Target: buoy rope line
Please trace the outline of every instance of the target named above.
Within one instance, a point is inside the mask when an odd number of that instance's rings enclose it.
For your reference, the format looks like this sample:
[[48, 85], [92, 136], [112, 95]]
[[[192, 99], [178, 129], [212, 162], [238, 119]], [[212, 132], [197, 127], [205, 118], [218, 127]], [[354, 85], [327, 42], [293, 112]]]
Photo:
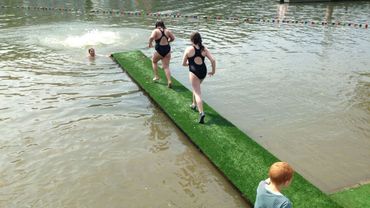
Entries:
[[169, 13], [155, 12], [135, 11], [113, 10], [92, 10], [88, 12], [84, 10], [71, 8], [59, 8], [49, 7], [15, 6], [9, 6], [1, 5], [0, 9], [17, 9], [30, 10], [53, 11], [58, 11], [63, 13], [65, 12], [79, 14], [92, 14], [103, 15], [126, 16], [141, 16], [154, 17], [177, 18], [195, 19], [214, 20], [224, 20], [241, 22], [252, 23], [263, 23], [284, 24], [307, 25], [337, 26], [348, 26], [354, 28], [361, 28], [368, 29], [368, 22], [359, 23], [351, 22], [329, 21], [300, 20], [285, 19], [275, 18], [258, 18], [236, 17], [217, 16], [197, 15], [183, 15], [179, 13]]

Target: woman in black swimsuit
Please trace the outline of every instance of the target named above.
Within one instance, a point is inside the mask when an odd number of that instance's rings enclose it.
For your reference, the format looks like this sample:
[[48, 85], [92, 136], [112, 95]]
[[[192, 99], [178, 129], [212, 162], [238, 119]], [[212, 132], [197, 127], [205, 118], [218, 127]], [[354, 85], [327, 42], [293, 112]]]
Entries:
[[153, 55], [152, 59], [152, 63], [154, 74], [154, 76], [153, 81], [157, 81], [159, 80], [158, 71], [158, 61], [161, 60], [162, 62], [162, 66], [165, 71], [166, 76], [168, 85], [167, 85], [170, 89], [172, 85], [171, 79], [171, 75], [170, 71], [169, 66], [171, 55], [171, 48], [169, 44], [171, 42], [175, 40], [175, 38], [172, 32], [166, 28], [163, 21], [159, 20], [160, 21], [157, 21], [155, 25], [155, 29], [153, 30], [149, 39], [149, 48], [152, 47], [153, 39], [156, 42], [155, 49], [156, 50]]
[[208, 49], [202, 44], [202, 40], [201, 35], [197, 32], [192, 33], [190, 38], [193, 46], [190, 46], [185, 50], [183, 58], [183, 66], [189, 66], [189, 79], [191, 83], [193, 90], [193, 96], [192, 103], [190, 107], [194, 110], [198, 107], [199, 115], [199, 123], [204, 123], [205, 114], [203, 110], [200, 85], [206, 76], [207, 75], [207, 70], [206, 66], [204, 62], [205, 56], [211, 61], [212, 71], [208, 73], [211, 76], [215, 74], [216, 66], [216, 62], [214, 58]]

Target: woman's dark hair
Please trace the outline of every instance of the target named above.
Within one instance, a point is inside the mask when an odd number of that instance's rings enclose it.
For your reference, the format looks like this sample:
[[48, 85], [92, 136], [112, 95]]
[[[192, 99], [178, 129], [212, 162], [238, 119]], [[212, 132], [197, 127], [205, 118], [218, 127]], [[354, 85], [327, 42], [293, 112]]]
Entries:
[[200, 33], [198, 32], [193, 32], [190, 37], [190, 38], [193, 43], [198, 45], [203, 52], [204, 48], [204, 47], [202, 43], [202, 39]]
[[166, 29], [165, 25], [164, 24], [163, 20], [157, 20], [155, 24], [155, 28], [160, 27], [164, 29]]

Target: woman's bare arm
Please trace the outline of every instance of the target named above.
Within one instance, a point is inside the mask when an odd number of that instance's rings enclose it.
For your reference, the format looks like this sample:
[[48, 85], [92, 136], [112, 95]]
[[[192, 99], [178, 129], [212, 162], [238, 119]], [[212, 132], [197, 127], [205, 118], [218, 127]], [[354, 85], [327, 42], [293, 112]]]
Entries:
[[149, 48], [153, 47], [153, 44], [152, 43], [155, 39], [156, 34], [156, 30], [153, 30], [149, 39], [149, 43], [148, 46]]
[[210, 60], [212, 68], [212, 71], [207, 74], [211, 75], [214, 75], [216, 71], [216, 61], [212, 54], [211, 53], [208, 49], [205, 49], [206, 53], [206, 57]]
[[173, 42], [175, 39], [175, 37], [173, 33], [169, 30], [168, 31], [169, 35], [168, 42]]
[[183, 61], [182, 65], [184, 66], [188, 66], [189, 65], [188, 60], [188, 54], [187, 56], [188, 52], [188, 48], [186, 48], [186, 51], [185, 49], [183, 57]]

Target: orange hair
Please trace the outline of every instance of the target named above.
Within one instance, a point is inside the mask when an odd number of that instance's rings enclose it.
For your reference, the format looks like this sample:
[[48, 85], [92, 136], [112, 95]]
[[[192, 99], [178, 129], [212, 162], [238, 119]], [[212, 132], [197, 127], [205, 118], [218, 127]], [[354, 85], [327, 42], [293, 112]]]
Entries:
[[273, 164], [272, 164], [269, 170], [269, 177], [271, 181], [272, 182], [278, 185], [281, 185], [292, 179], [294, 171], [292, 167], [286, 162], [277, 162]]

